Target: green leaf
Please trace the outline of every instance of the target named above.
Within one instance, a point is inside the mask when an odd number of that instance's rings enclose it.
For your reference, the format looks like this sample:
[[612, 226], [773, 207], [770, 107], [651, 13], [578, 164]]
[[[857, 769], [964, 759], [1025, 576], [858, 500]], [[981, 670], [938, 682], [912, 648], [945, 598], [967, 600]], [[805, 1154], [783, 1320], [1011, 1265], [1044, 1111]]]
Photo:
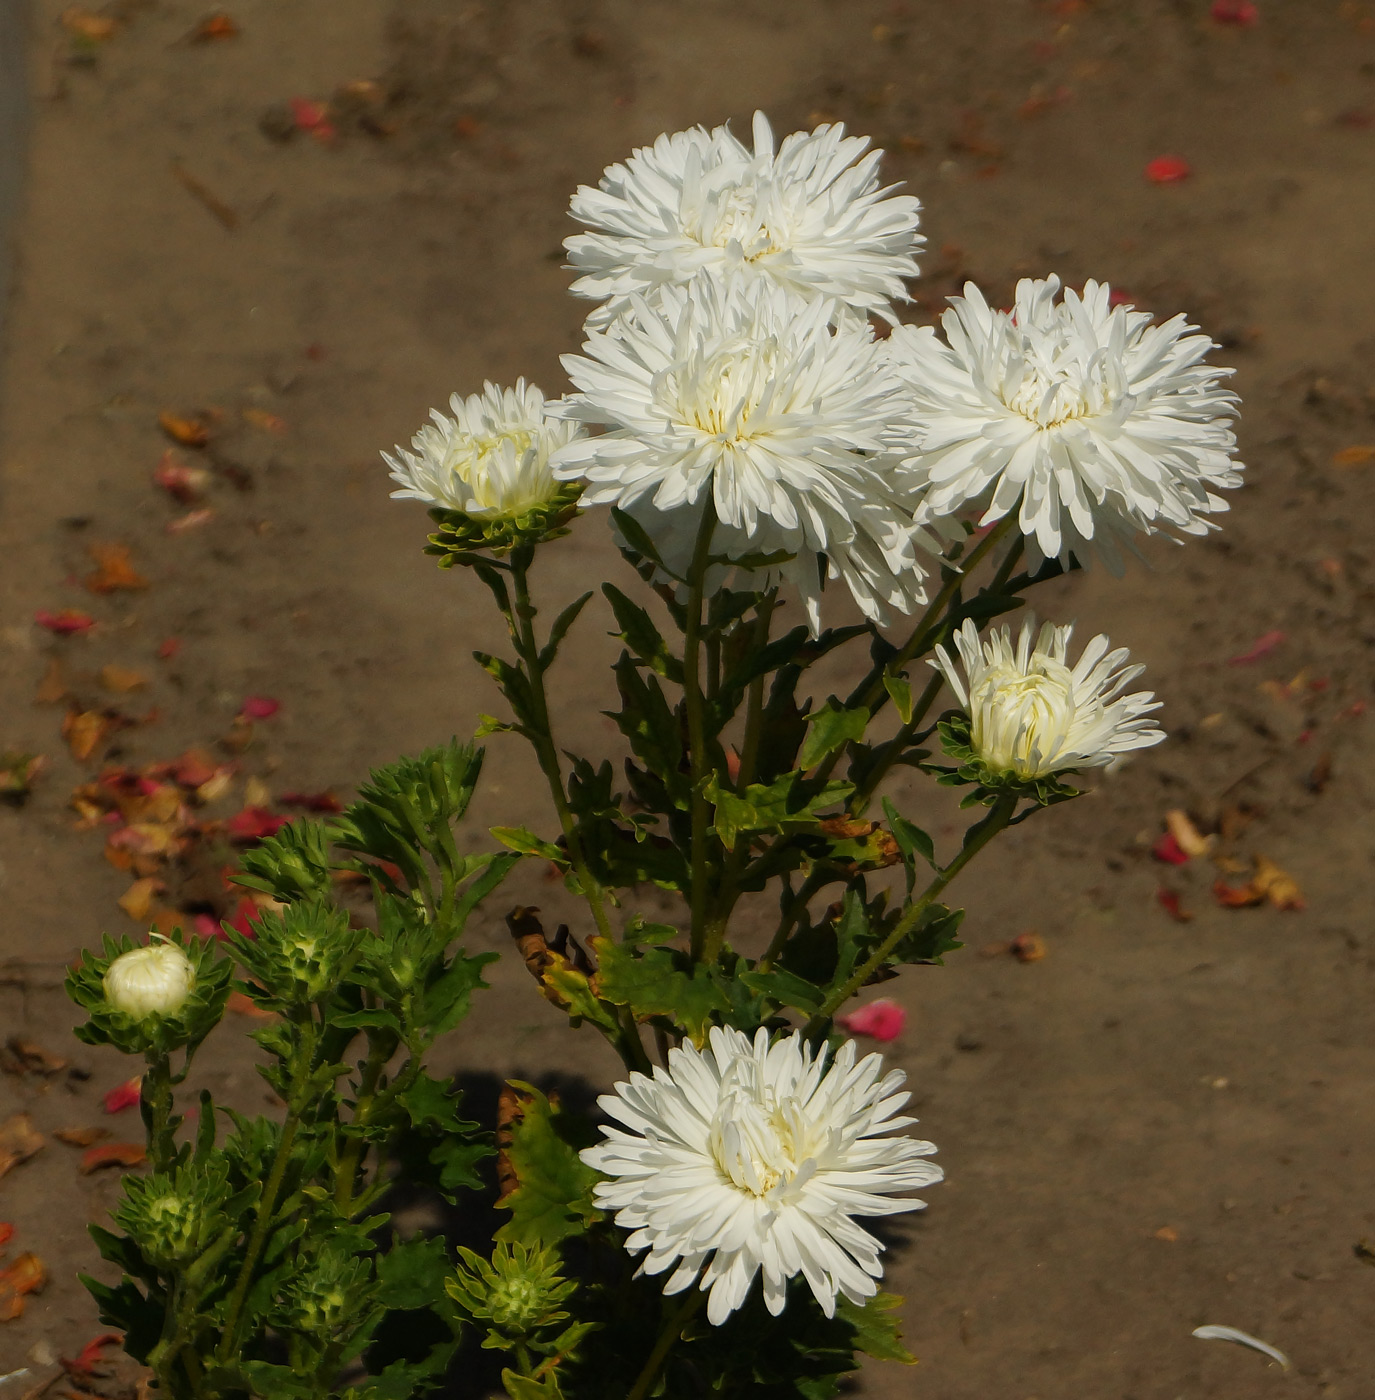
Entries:
[[775, 969], [768, 972], [749, 971], [741, 974], [740, 979], [750, 989], [775, 1000], [781, 1005], [796, 1008], [810, 1016], [818, 1010], [825, 1000], [826, 993], [823, 989], [801, 977], [782, 969]]
[[640, 951], [601, 937], [590, 940], [599, 962], [593, 986], [600, 997], [614, 1005], [630, 1007], [639, 1021], [656, 1015], [670, 1018], [700, 1044], [709, 1025], [729, 1010], [729, 1003], [712, 979], [709, 970], [701, 964], [694, 964], [686, 953], [659, 945]]
[[564, 1239], [584, 1232], [602, 1217], [591, 1196], [600, 1174], [580, 1161], [578, 1149], [589, 1145], [595, 1135], [561, 1112], [534, 1086], [513, 1079], [510, 1084], [521, 1092], [523, 1113], [512, 1127], [510, 1144], [504, 1151], [505, 1162], [519, 1184], [497, 1204], [511, 1212], [511, 1219], [494, 1234], [497, 1241], [537, 1248], [556, 1245]]
[[422, 1237], [411, 1241], [394, 1240], [389, 1248], [377, 1257], [378, 1299], [390, 1309], [411, 1310], [428, 1307], [444, 1295], [444, 1285], [451, 1268], [443, 1239], [438, 1237]]
[[891, 831], [901, 851], [907, 872], [907, 886], [909, 897], [913, 890], [916, 877], [915, 873], [914, 856], [919, 855], [934, 869], [939, 869], [935, 858], [932, 838], [923, 830], [902, 816], [888, 798], [883, 799], [883, 809]]
[[588, 591], [560, 612], [551, 628], [548, 640], [539, 653], [539, 663], [542, 668], [548, 668], [555, 660], [561, 643], [583, 608], [593, 595], [592, 591]]
[[609, 583], [603, 583], [603, 592], [611, 604], [619, 629], [618, 635], [631, 652], [660, 675], [680, 685], [683, 678], [682, 662], [669, 651], [667, 644], [647, 611]]
[[886, 691], [893, 702], [904, 725], [910, 723], [913, 711], [913, 703], [910, 684], [906, 677], [892, 675], [885, 672], [883, 682]]
[[668, 568], [648, 533], [630, 514], [614, 506], [610, 512], [612, 522], [632, 552], [651, 562], [668, 577], [684, 582], [681, 576]]
[[900, 1296], [879, 1292], [859, 1306], [842, 1296], [837, 1301], [837, 1314], [851, 1324], [855, 1330], [854, 1348], [875, 1359], [893, 1361], [908, 1365], [916, 1365], [917, 1359], [902, 1345], [900, 1320], [896, 1314], [904, 1302]]
[[870, 717], [868, 708], [863, 706], [852, 709], [842, 708], [833, 696], [822, 709], [813, 715], [798, 761], [799, 769], [808, 770], [814, 767], [830, 754], [850, 742], [863, 739]]
[[555, 844], [544, 840], [524, 827], [497, 826], [490, 828], [490, 834], [509, 849], [524, 855], [542, 858], [565, 866], [568, 860], [567, 853]]
[[942, 904], [932, 904], [924, 912], [916, 927], [902, 938], [891, 954], [889, 961], [896, 964], [942, 964], [945, 955], [964, 946], [957, 936], [964, 916], [964, 910], [952, 910]]
[[715, 808], [714, 829], [725, 848], [733, 850], [740, 835], [774, 834], [805, 829], [819, 824], [822, 811], [849, 796], [853, 786], [845, 781], [831, 780], [821, 784], [807, 778], [802, 771], [794, 771], [768, 784], [750, 784], [740, 794], [722, 788], [715, 773], [709, 777], [705, 794]]
[[502, 1371], [502, 1383], [511, 1400], [563, 1400], [563, 1394], [557, 1375], [553, 1369], [547, 1372], [538, 1380], [518, 1374], [508, 1368]]
[[446, 1034], [468, 1015], [473, 991], [487, 986], [482, 977], [483, 967], [499, 958], [495, 951], [469, 957], [458, 951], [449, 967], [426, 987], [415, 1012], [416, 1020], [435, 1035]]

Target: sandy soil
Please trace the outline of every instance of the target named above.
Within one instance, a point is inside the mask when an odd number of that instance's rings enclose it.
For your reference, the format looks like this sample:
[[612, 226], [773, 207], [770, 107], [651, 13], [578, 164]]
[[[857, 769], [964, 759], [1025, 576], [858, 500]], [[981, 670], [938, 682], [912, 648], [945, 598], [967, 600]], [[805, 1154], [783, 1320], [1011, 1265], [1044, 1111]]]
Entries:
[[[102, 928], [132, 928], [114, 902], [130, 879], [101, 860], [99, 832], [74, 830], [67, 796], [90, 772], [60, 742], [61, 707], [33, 703], [52, 656], [77, 700], [158, 717], [117, 734], [107, 759], [145, 763], [224, 736], [246, 693], [282, 699], [241, 763], [274, 792], [352, 788], [372, 764], [472, 727], [493, 701], [468, 652], [498, 639], [474, 584], [422, 558], [423, 513], [388, 501], [377, 449], [405, 438], [451, 390], [526, 373], [554, 392], [581, 320], [558, 255], [570, 190], [658, 131], [769, 111], [779, 129], [839, 117], [888, 147], [888, 171], [924, 199], [930, 245], [912, 317], [927, 320], [966, 275], [999, 301], [1023, 273], [1106, 278], [1161, 315], [1188, 309], [1237, 365], [1248, 481], [1221, 533], [1116, 582], [1096, 573], [1046, 587], [1038, 608], [1126, 642], [1148, 665], [1174, 737], [1080, 802], [1023, 827], [963, 883], [970, 949], [892, 984], [910, 1019], [895, 1049], [948, 1173], [893, 1268], [920, 1369], [869, 1371], [863, 1393], [945, 1400], [1186, 1400], [1375, 1395], [1370, 1328], [1375, 1276], [1354, 1247], [1375, 1234], [1370, 840], [1375, 561], [1366, 538], [1375, 461], [1334, 464], [1334, 452], [1374, 442], [1375, 4], [1264, 3], [1255, 28], [1213, 24], [1206, 0], [1047, 3], [832, 0], [512, 0], [508, 3], [236, 0], [237, 39], [185, 43], [204, 10], [183, 0], [120, 0], [117, 30], [78, 64], [56, 0], [39, 0], [34, 27], [32, 152], [5, 369], [0, 486], [0, 742], [52, 758], [29, 804], [0, 810], [0, 1028], [72, 1057], [91, 1077], [0, 1075], [0, 1118], [27, 1110], [41, 1130], [103, 1120], [100, 1096], [129, 1066], [73, 1046], [59, 971]], [[0, 1324], [0, 1371], [74, 1353], [99, 1327], [74, 1274], [94, 1263], [83, 1229], [115, 1200], [112, 1176], [78, 1177], [76, 1152], [55, 1142], [0, 1182], [0, 1214], [47, 1263], [52, 1281], [19, 1321]], [[447, 1065], [496, 1074], [571, 1066], [602, 1083], [615, 1067], [588, 1031], [572, 1040], [509, 959]], [[1268, 854], [1303, 885], [1306, 911], [1217, 908], [1208, 861], [1167, 868], [1149, 858], [1165, 809], [1186, 806], [1204, 821], [1239, 803], [1254, 813], [1232, 854]], [[223, 411], [211, 451], [210, 523], [169, 535], [178, 508], [149, 482], [164, 447], [159, 411]], [[613, 647], [590, 618], [570, 659], [564, 742], [590, 752], [612, 743], [600, 710]], [[375, 80], [384, 96], [330, 142], [268, 135], [288, 97], [324, 98], [352, 80]], [[551, 600], [619, 568], [595, 517], [541, 563]], [[483, 819], [546, 822], [525, 755], [495, 744]], [[148, 590], [94, 597], [81, 588], [91, 543], [128, 543]], [[221, 1033], [203, 1080], [248, 1107], [261, 1103], [236, 1022]], [[1242, 1326], [1294, 1358], [1288, 1377], [1251, 1351], [1189, 1336], [1202, 1322]], [[69, 606], [99, 619], [90, 636], [56, 640], [30, 619]], [[111, 662], [154, 677], [141, 695], [102, 696], [95, 673]], [[1146, 161], [1170, 152], [1191, 162], [1192, 179], [1163, 187], [1143, 178]], [[509, 891], [557, 911], [562, 894], [531, 869]], [[995, 950], [1034, 927], [1049, 951], [1028, 965]], [[955, 823], [915, 789], [905, 801], [950, 840]], [[1252, 666], [1223, 664], [1275, 629], [1287, 638]], [[1156, 900], [1163, 884], [1194, 919], [1174, 923]], [[503, 945], [497, 904], [474, 939]]]

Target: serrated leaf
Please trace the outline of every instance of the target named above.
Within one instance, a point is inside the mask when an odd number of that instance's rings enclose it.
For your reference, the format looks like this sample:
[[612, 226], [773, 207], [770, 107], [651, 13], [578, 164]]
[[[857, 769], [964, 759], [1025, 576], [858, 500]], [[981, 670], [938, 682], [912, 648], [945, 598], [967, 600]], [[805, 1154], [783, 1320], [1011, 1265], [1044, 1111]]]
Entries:
[[812, 716], [807, 735], [797, 764], [801, 770], [810, 770], [830, 754], [850, 742], [862, 740], [870, 718], [869, 708], [862, 706], [852, 709], [843, 708], [832, 697], [823, 708]]
[[711, 978], [709, 970], [700, 964], [693, 964], [686, 954], [666, 947], [650, 947], [641, 952], [601, 937], [590, 940], [599, 962], [594, 984], [598, 995], [614, 1005], [630, 1007], [638, 1021], [656, 1015], [670, 1018], [700, 1044], [714, 1019], [729, 1011], [729, 1002]]
[[900, 1320], [897, 1314], [903, 1303], [901, 1296], [880, 1292], [866, 1300], [863, 1305], [857, 1305], [842, 1296], [837, 1303], [837, 1313], [852, 1325], [855, 1331], [854, 1345], [856, 1350], [876, 1359], [894, 1361], [909, 1365], [917, 1364], [917, 1359], [902, 1345]]
[[546, 859], [561, 864], [567, 864], [567, 853], [556, 845], [543, 839], [524, 827], [495, 826], [489, 829], [492, 836], [507, 848], [520, 854]]
[[390, 1309], [411, 1310], [428, 1307], [444, 1295], [444, 1283], [451, 1269], [443, 1239], [438, 1237], [422, 1237], [411, 1241], [394, 1240], [388, 1249], [377, 1256], [378, 1299]]
[[537, 1381], [529, 1377], [521, 1375], [509, 1369], [502, 1370], [502, 1384], [511, 1400], [563, 1400], [563, 1392], [560, 1386], [557, 1375], [552, 1369]]
[[618, 635], [633, 654], [659, 674], [680, 685], [683, 678], [682, 662], [669, 651], [667, 643], [652, 620], [650, 614], [610, 583], [603, 583], [602, 590], [612, 607], [619, 629]]
[[540, 666], [547, 669], [555, 660], [561, 643], [583, 608], [594, 593], [589, 590], [561, 611], [551, 628], [548, 640], [539, 653]]
[[741, 974], [739, 980], [752, 990], [771, 998], [781, 1005], [796, 1008], [810, 1016], [817, 1011], [824, 1002], [826, 993], [823, 989], [801, 977], [782, 969], [775, 969], [768, 972], [749, 971]]
[[668, 568], [653, 541], [646, 531], [634, 517], [619, 508], [613, 507], [610, 512], [612, 523], [619, 532], [632, 552], [651, 562], [668, 577], [683, 581], [680, 575]]
[[902, 816], [889, 799], [884, 798], [883, 809], [891, 831], [902, 854], [907, 874], [907, 886], [909, 897], [913, 890], [916, 876], [913, 857], [918, 855], [934, 869], [939, 869], [935, 858], [933, 841], [929, 834]]
[[581, 1162], [577, 1151], [596, 1135], [561, 1112], [534, 1086], [513, 1079], [510, 1083], [522, 1094], [522, 1116], [512, 1126], [509, 1146], [505, 1150], [505, 1159], [518, 1184], [497, 1205], [511, 1212], [511, 1219], [495, 1233], [496, 1240], [537, 1249], [556, 1245], [566, 1238], [582, 1233], [602, 1217], [591, 1196], [600, 1174]]
[[794, 771], [768, 784], [750, 784], [740, 794], [721, 787], [716, 774], [709, 777], [705, 795], [715, 808], [713, 824], [718, 837], [727, 849], [733, 850], [741, 834], [778, 834], [817, 826], [824, 810], [848, 797], [853, 789], [851, 783], [832, 779], [823, 784], [807, 779], [802, 771]]

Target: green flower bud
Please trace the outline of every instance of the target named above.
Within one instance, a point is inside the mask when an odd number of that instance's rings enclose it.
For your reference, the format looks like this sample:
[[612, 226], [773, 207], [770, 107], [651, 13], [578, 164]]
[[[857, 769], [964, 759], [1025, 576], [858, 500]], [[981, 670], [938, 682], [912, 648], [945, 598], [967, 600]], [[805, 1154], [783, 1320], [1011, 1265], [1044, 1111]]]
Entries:
[[195, 985], [195, 969], [186, 954], [175, 944], [159, 940], [120, 955], [109, 966], [104, 977], [104, 995], [112, 1008], [139, 1019], [155, 1016], [168, 1017], [176, 1015], [185, 1004]]

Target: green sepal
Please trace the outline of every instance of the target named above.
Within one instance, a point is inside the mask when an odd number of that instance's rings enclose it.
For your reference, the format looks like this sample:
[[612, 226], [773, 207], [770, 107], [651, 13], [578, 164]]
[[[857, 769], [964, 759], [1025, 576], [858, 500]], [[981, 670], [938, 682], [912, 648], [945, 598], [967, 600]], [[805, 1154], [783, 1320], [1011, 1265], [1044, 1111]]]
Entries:
[[571, 521], [582, 512], [577, 508], [583, 485], [578, 482], [560, 483], [550, 499], [526, 507], [514, 514], [494, 516], [471, 515], [459, 510], [437, 507], [428, 512], [440, 529], [428, 537], [424, 553], [438, 557], [441, 568], [485, 562], [482, 557], [484, 552], [500, 557], [519, 547], [531, 547], [566, 535]]

